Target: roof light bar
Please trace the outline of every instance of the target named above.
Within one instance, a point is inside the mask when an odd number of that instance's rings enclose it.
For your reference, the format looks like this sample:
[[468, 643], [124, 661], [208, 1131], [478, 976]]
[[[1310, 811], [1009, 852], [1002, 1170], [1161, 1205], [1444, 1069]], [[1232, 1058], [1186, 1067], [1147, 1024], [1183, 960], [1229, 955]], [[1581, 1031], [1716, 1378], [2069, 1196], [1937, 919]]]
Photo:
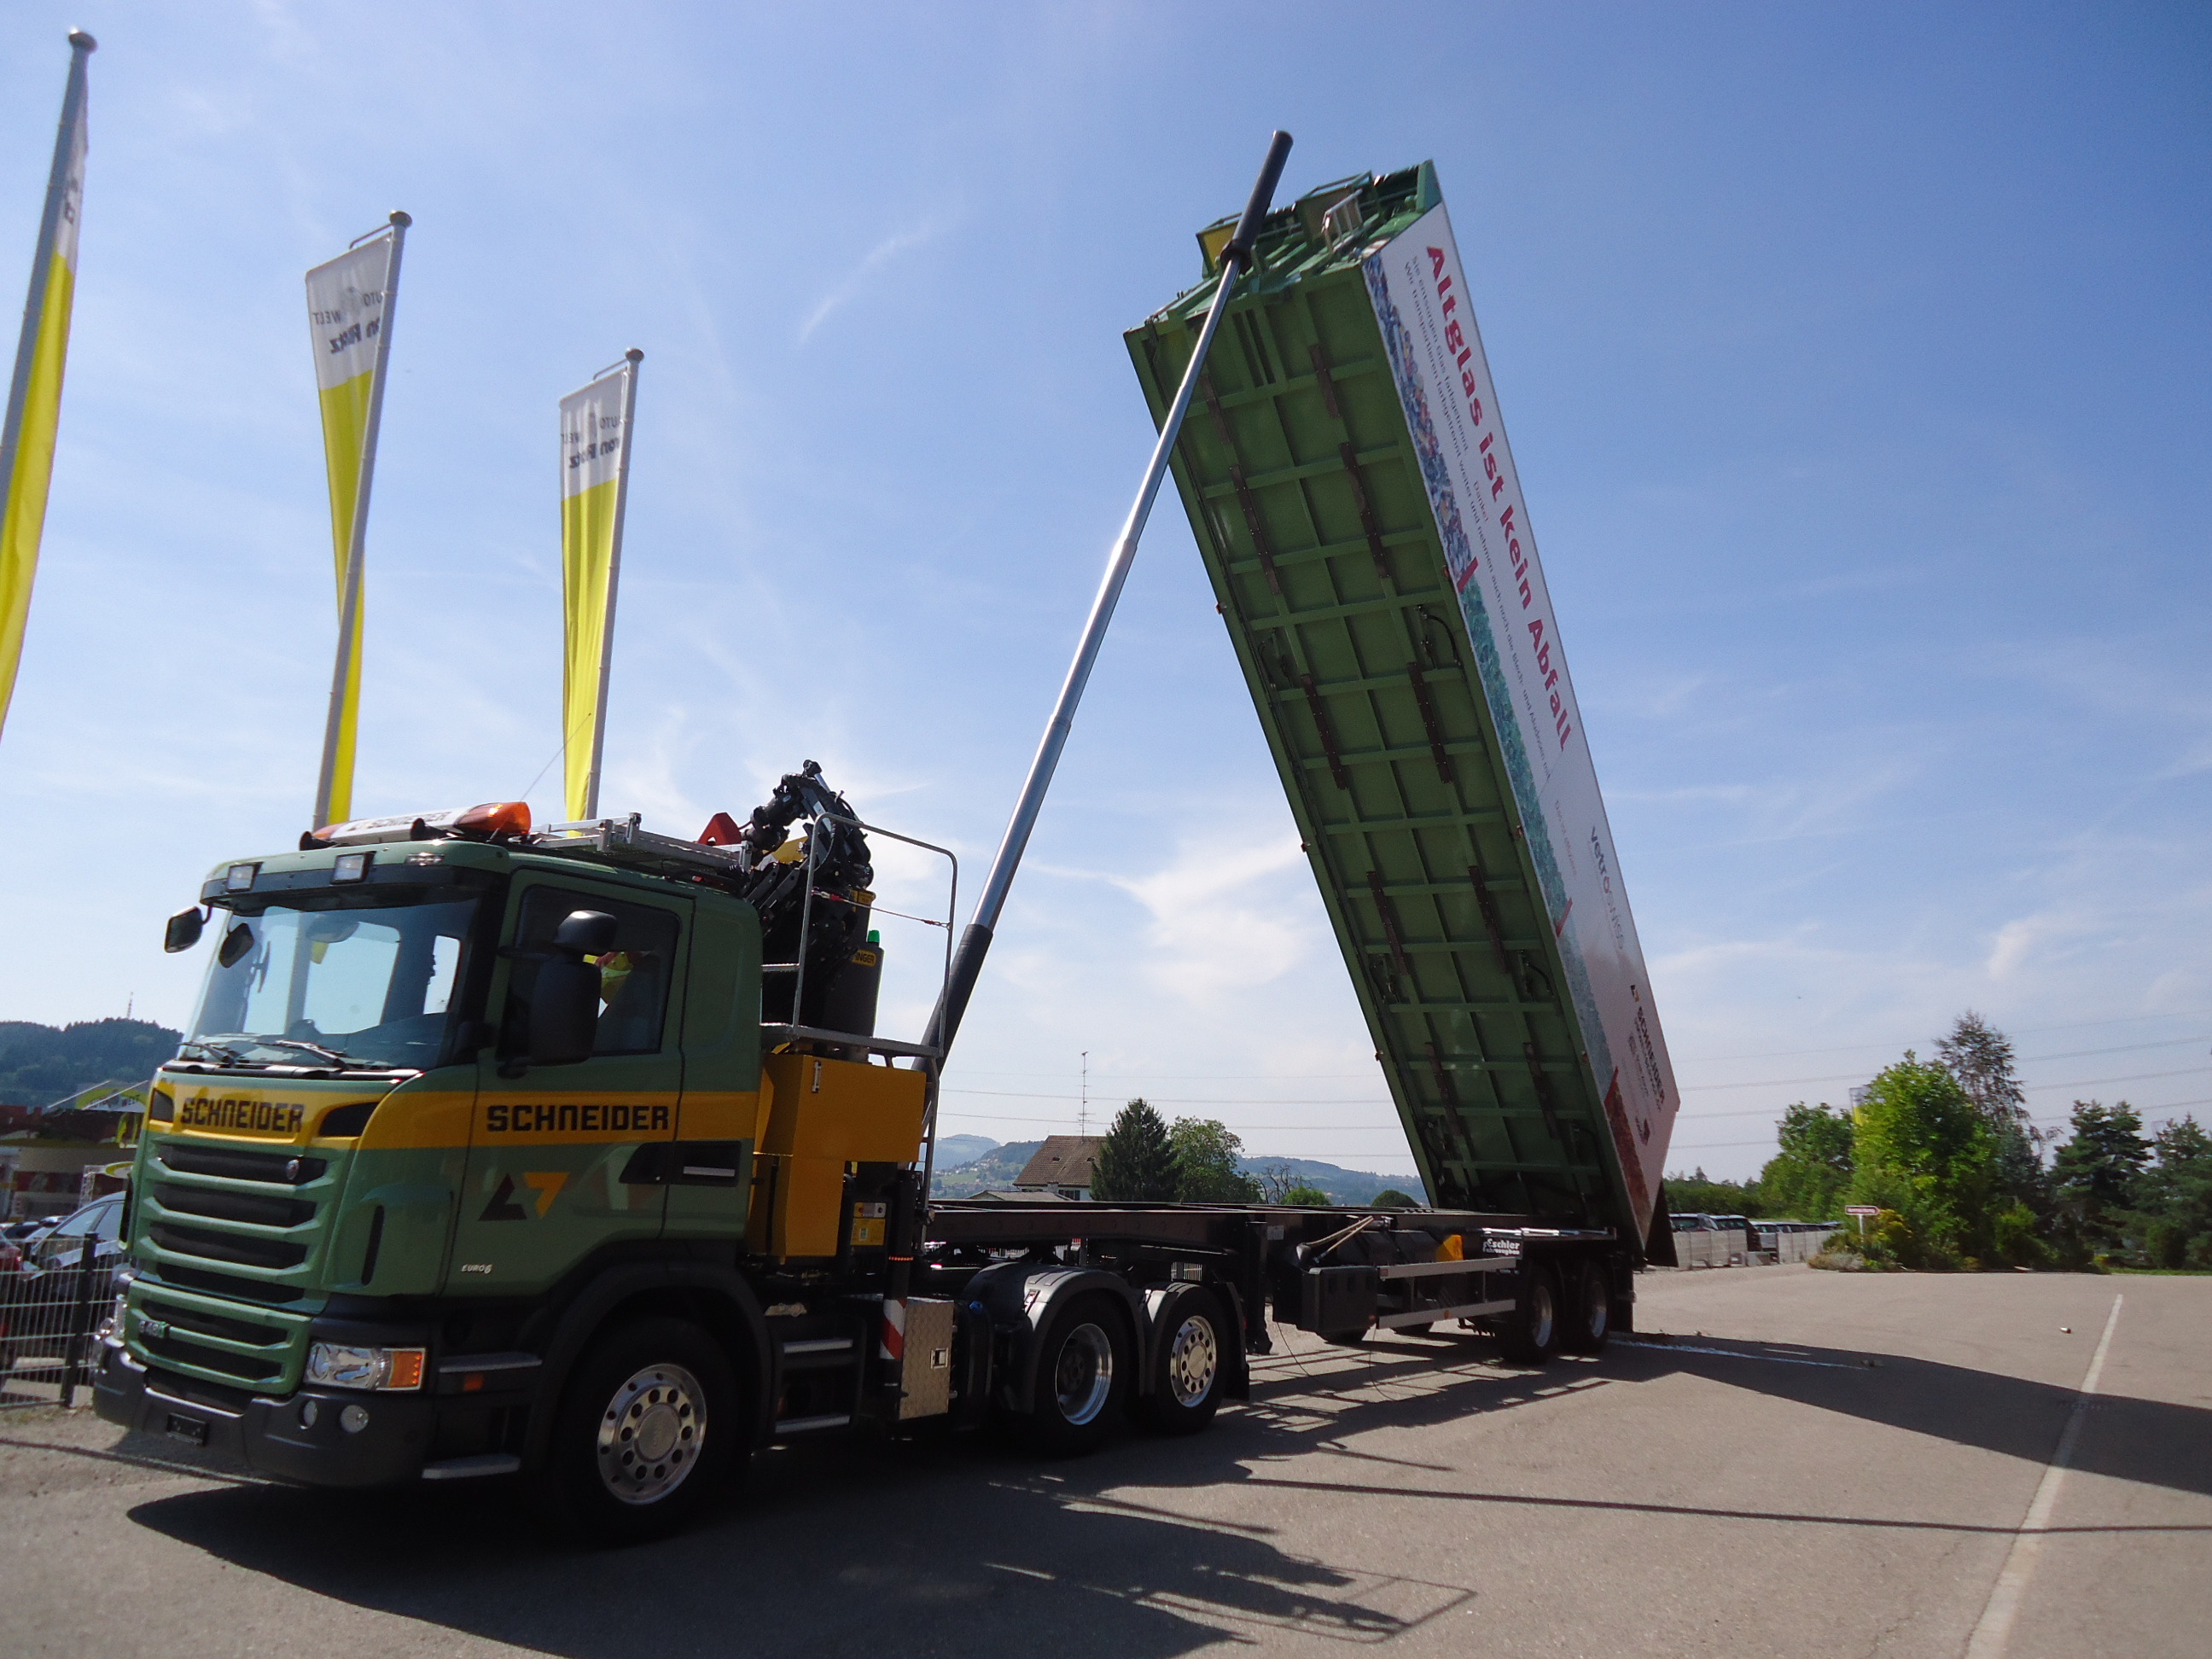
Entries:
[[527, 836], [532, 824], [526, 801], [482, 803], [472, 807], [355, 820], [318, 828], [303, 842], [303, 848], [316, 846], [351, 846], [442, 838], [455, 836], [487, 838], [501, 835]]

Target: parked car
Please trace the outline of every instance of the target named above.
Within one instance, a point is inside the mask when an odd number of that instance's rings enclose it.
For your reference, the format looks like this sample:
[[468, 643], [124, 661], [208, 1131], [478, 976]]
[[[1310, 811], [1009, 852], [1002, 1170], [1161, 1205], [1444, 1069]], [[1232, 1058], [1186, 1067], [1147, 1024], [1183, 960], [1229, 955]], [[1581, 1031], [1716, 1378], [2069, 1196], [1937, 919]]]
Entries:
[[[22, 1247], [15, 1272], [0, 1271], [0, 1386], [26, 1360], [64, 1358], [71, 1334], [77, 1324], [79, 1298], [95, 1304], [86, 1314], [91, 1319], [112, 1295], [110, 1282], [125, 1257], [121, 1237], [125, 1194], [113, 1193], [88, 1203]], [[94, 1273], [88, 1295], [84, 1295], [83, 1253], [90, 1249]]]

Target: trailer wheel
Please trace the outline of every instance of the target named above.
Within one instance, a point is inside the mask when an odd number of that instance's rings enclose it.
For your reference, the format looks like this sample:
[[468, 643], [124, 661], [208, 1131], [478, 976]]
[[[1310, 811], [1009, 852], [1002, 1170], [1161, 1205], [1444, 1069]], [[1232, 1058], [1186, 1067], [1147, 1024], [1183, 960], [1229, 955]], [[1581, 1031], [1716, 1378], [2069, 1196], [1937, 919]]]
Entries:
[[1143, 1414], [1152, 1430], [1165, 1435], [1192, 1435], [1206, 1428], [1218, 1411], [1229, 1351], [1229, 1329], [1218, 1299], [1207, 1291], [1194, 1288], [1170, 1300], [1158, 1329], [1150, 1394], [1142, 1400]]
[[1129, 1386], [1131, 1364], [1125, 1320], [1103, 1296], [1082, 1296], [1051, 1314], [1037, 1350], [1036, 1371], [1027, 1409], [1015, 1420], [1019, 1437], [1035, 1451], [1054, 1457], [1078, 1455], [1097, 1449], [1122, 1411]]
[[1515, 1364], [1541, 1364], [1558, 1353], [1561, 1336], [1560, 1297], [1558, 1276], [1550, 1266], [1540, 1262], [1526, 1265], [1522, 1270], [1522, 1284], [1515, 1312], [1498, 1328], [1505, 1358]]
[[1612, 1327], [1613, 1296], [1610, 1280], [1603, 1263], [1592, 1260], [1583, 1266], [1576, 1286], [1572, 1316], [1566, 1323], [1563, 1334], [1563, 1346], [1568, 1352], [1589, 1355], [1601, 1353], [1608, 1344]]
[[653, 1317], [623, 1325], [600, 1337], [579, 1362], [566, 1389], [554, 1426], [543, 1482], [547, 1497], [570, 1529], [596, 1542], [620, 1545], [664, 1535], [685, 1524], [714, 1493], [739, 1454], [736, 1382], [727, 1358], [706, 1332], [682, 1319]]

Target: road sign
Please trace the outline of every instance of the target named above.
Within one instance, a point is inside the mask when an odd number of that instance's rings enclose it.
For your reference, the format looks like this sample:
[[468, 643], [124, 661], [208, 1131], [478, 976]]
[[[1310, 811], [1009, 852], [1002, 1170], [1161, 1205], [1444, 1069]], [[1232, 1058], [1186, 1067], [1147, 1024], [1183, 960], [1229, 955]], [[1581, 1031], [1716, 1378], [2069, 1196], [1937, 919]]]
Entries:
[[1856, 1216], [1875, 1216], [1881, 1213], [1880, 1206], [1845, 1206], [1844, 1210], [1846, 1214]]

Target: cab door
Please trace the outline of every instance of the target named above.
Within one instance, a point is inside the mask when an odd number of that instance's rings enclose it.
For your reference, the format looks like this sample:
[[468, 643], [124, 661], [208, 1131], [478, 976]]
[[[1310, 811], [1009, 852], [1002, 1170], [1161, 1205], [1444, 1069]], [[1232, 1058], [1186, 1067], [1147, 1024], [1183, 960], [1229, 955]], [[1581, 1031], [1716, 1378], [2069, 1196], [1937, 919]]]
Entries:
[[[665, 1154], [675, 1138], [684, 1073], [680, 1030], [692, 906], [689, 899], [580, 878], [527, 875], [510, 890], [501, 959], [495, 974], [486, 1013], [496, 1018], [497, 1041], [480, 1059], [467, 1168], [448, 1285], [451, 1291], [503, 1296], [540, 1292], [590, 1253], [605, 1245], [658, 1238], [664, 1224]], [[556, 928], [574, 910], [599, 911], [617, 919], [614, 948], [594, 959], [602, 976], [593, 1053], [580, 1063], [535, 1066], [526, 1059], [532, 990]]]

